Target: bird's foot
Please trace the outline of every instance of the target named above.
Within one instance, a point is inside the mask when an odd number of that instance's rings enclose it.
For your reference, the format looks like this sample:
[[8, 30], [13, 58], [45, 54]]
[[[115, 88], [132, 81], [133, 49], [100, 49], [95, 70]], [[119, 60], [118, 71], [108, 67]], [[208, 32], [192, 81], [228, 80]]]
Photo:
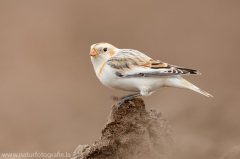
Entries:
[[116, 106], [117, 104], [117, 108], [120, 108], [122, 105], [126, 100], [122, 100], [118, 102], [117, 102]]
[[[125, 103], [125, 102], [130, 100], [136, 97], [141, 96], [141, 94], [139, 93], [137, 94], [133, 94], [124, 96], [120, 98], [121, 100], [117, 103], [117, 107], [120, 108], [123, 103]], [[131, 100], [130, 103], [131, 104], [135, 106], [135, 105]]]

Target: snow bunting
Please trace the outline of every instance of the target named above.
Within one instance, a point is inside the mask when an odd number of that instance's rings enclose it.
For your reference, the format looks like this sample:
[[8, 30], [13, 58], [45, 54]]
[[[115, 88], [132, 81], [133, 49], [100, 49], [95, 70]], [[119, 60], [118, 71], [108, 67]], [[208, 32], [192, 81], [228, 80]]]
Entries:
[[162, 62], [159, 60], [155, 60], [140, 52], [136, 50], [128, 49], [119, 49], [110, 44], [106, 43], [98, 43], [92, 45], [90, 50], [91, 60], [96, 74], [100, 81], [105, 85], [111, 88], [123, 90], [127, 91], [138, 92], [137, 94], [128, 95], [123, 97], [119, 103], [118, 101], [118, 106], [121, 106], [125, 101], [138, 96], [147, 96], [151, 95], [154, 91], [162, 87], [171, 87], [189, 89], [195, 91], [204, 95], [208, 97], [213, 97], [208, 93], [195, 86], [181, 77], [181, 75], [192, 74], [200, 74], [197, 70], [191, 69], [175, 66]]

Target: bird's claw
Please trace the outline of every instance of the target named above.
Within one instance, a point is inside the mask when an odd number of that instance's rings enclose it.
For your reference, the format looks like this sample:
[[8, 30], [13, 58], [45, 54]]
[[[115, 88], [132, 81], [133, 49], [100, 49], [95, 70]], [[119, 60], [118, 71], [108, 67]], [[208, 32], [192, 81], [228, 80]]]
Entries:
[[117, 104], [117, 108], [120, 108], [124, 102], [125, 101], [119, 101]]
[[121, 97], [122, 98], [119, 98], [115, 96], [111, 96], [112, 99], [116, 99], [120, 100], [116, 105], [119, 109], [123, 103], [127, 101], [129, 101], [129, 103], [134, 106], [136, 107], [134, 103], [132, 101], [131, 102], [130, 100], [134, 98], [142, 95], [139, 93], [137, 94], [133, 94]]

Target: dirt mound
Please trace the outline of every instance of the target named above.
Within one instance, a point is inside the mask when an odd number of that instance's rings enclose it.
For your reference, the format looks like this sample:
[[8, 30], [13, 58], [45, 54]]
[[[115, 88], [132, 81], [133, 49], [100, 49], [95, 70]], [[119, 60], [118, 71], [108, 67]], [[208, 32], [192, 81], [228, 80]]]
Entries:
[[171, 127], [168, 122], [163, 116], [157, 109], [150, 109], [150, 111], [146, 111], [144, 101], [139, 98], [135, 98], [129, 102], [125, 102], [119, 109], [114, 105], [108, 118], [105, 126], [102, 132], [101, 136], [92, 146], [84, 145], [79, 145], [76, 149], [73, 155], [73, 159], [84, 159], [88, 158], [93, 159], [93, 158], [102, 159], [124, 158], [125, 159], [160, 159], [167, 158], [171, 153], [172, 148], [173, 144]]

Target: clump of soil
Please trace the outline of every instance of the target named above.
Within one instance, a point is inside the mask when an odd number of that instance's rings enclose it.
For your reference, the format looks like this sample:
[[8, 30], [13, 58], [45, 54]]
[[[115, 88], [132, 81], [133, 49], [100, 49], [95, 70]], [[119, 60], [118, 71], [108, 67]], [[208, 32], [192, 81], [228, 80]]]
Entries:
[[124, 103], [119, 109], [114, 105], [107, 120], [106, 124], [102, 131], [101, 137], [95, 141], [92, 146], [84, 145], [79, 145], [76, 149], [73, 155], [73, 159], [138, 159], [161, 159], [168, 158], [171, 153], [172, 148], [173, 144], [172, 133], [171, 128], [168, 122], [163, 116], [157, 109], [150, 109], [150, 111], [146, 111], [144, 101], [139, 98], [135, 98], [130, 101]]

